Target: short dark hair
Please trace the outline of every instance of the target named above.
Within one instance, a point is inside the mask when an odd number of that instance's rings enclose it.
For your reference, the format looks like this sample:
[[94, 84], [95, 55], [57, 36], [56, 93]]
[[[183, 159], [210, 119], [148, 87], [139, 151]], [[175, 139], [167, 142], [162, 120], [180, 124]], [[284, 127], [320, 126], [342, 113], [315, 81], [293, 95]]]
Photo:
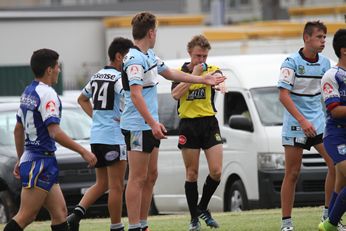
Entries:
[[146, 36], [147, 32], [151, 29], [155, 29], [156, 27], [156, 16], [149, 12], [141, 12], [134, 16], [131, 22], [132, 27], [132, 31], [133, 39], [137, 40], [142, 39]]
[[133, 44], [131, 40], [121, 37], [118, 37], [114, 38], [108, 49], [108, 54], [110, 61], [114, 61], [116, 53], [121, 53], [119, 54], [124, 55], [128, 52], [129, 48], [133, 47]]
[[341, 55], [340, 50], [342, 48], [346, 48], [346, 29], [340, 29], [334, 34], [333, 41], [333, 48], [335, 53], [338, 58], [340, 58]]
[[56, 51], [50, 49], [44, 48], [45, 49], [41, 49], [34, 51], [31, 57], [30, 65], [35, 77], [39, 78], [43, 77], [44, 74], [47, 68], [50, 67], [54, 68], [58, 61], [59, 55]]
[[187, 49], [189, 53], [194, 47], [199, 46], [203, 49], [211, 50], [211, 46], [209, 42], [205, 36], [201, 35], [195, 35], [187, 45]]
[[310, 21], [305, 24], [303, 34], [309, 34], [307, 35], [311, 36], [314, 30], [314, 28], [318, 28], [316, 29], [323, 31], [326, 35], [327, 31], [327, 26], [326, 28], [325, 24], [318, 20], [319, 21]]

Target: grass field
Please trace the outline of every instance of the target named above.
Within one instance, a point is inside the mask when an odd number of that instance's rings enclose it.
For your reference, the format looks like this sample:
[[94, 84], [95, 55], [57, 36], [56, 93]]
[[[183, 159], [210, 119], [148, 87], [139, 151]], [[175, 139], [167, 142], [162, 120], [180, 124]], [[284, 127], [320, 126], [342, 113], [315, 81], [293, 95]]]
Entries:
[[[213, 213], [213, 217], [219, 222], [220, 227], [217, 231], [280, 231], [281, 209], [269, 209], [267, 210], [255, 210], [238, 213]], [[189, 217], [187, 213], [183, 215], [166, 215], [149, 217], [150, 227], [151, 231], [184, 231], [188, 230]], [[317, 230], [317, 226], [320, 220], [322, 208], [320, 207], [308, 207], [304, 208], [294, 208], [293, 213], [293, 218], [296, 230], [299, 231], [312, 231]], [[81, 221], [80, 231], [105, 231], [109, 230], [109, 219], [105, 218], [103, 219], [89, 219]], [[27, 231], [50, 231], [50, 224], [49, 220], [44, 222], [35, 222], [25, 229]], [[202, 224], [202, 231], [211, 230], [202, 223]], [[123, 218], [123, 223], [127, 225], [127, 218]], [[5, 225], [0, 225], [0, 229], [1, 231]]]

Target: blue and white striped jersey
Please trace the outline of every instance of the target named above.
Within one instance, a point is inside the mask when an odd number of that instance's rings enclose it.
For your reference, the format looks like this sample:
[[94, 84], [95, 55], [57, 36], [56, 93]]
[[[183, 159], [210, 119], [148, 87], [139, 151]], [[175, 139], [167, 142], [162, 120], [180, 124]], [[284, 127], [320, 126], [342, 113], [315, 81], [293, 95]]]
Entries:
[[[330, 104], [336, 103], [341, 106], [346, 106], [346, 70], [339, 67], [333, 67], [325, 73], [322, 79], [322, 93], [325, 104], [327, 109]], [[345, 130], [346, 122], [346, 118], [333, 118], [329, 110], [327, 110], [327, 116], [326, 127], [324, 136], [326, 137], [331, 134], [346, 134], [346, 128]], [[345, 129], [340, 129], [340, 127], [343, 128]]]
[[[293, 54], [284, 61], [281, 67], [281, 71], [278, 83], [278, 87], [288, 89], [291, 94], [291, 98], [295, 104], [296, 108], [302, 113], [304, 117], [312, 123], [316, 130], [317, 134], [322, 134], [324, 129], [325, 123], [324, 114], [321, 101], [321, 81], [322, 77], [327, 70], [330, 69], [330, 61], [322, 55], [318, 54], [317, 61], [313, 62], [307, 61], [300, 49], [300, 51]], [[285, 108], [282, 135], [288, 137], [306, 137], [298, 122]]]
[[25, 88], [20, 100], [20, 106], [17, 112], [17, 121], [23, 125], [25, 132], [25, 150], [21, 158], [20, 162], [31, 161], [36, 160], [43, 157], [47, 157], [46, 153], [56, 151], [55, 140], [50, 137], [47, 127], [51, 124], [59, 124], [60, 122], [62, 106], [59, 97], [53, 88], [41, 82], [34, 81]]
[[120, 129], [120, 118], [123, 105], [123, 92], [121, 78], [121, 72], [117, 71], [114, 67], [106, 66], [91, 77], [91, 79], [82, 91], [82, 94], [89, 98], [92, 98], [93, 106], [93, 112], [90, 142], [92, 144], [107, 144], [112, 145], [121, 144], [125, 144], [123, 136]]
[[137, 47], [134, 47], [129, 50], [128, 54], [124, 57], [122, 75], [123, 87], [125, 91], [125, 106], [120, 125], [122, 129], [133, 131], [146, 130], [151, 130], [150, 126], [145, 121], [132, 102], [130, 94], [130, 85], [141, 85], [143, 88], [142, 92], [147, 108], [155, 120], [159, 122], [158, 111], [157, 86], [158, 82], [158, 74], [167, 69], [167, 67], [154, 53], [152, 49], [148, 49], [147, 54], [142, 53]]

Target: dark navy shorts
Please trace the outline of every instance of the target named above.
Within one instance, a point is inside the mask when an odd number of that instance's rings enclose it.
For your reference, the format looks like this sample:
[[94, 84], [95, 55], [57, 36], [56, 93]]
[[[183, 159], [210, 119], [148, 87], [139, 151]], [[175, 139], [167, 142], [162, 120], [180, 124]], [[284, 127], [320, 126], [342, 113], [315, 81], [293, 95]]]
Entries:
[[49, 192], [53, 185], [58, 183], [58, 178], [59, 172], [56, 158], [54, 157], [52, 158], [43, 158], [36, 160], [32, 161], [28, 161], [21, 163], [19, 167], [20, 171], [20, 176], [23, 188], [33, 188], [33, 187], [42, 189]]
[[91, 144], [91, 150], [95, 155], [97, 159], [97, 164], [96, 162], [95, 168], [99, 168], [109, 166], [116, 162], [120, 160], [127, 160], [127, 155], [126, 146], [124, 145], [118, 145], [98, 144]]
[[138, 151], [142, 152], [151, 153], [155, 147], [159, 148], [160, 144], [160, 140], [156, 139], [152, 134], [152, 130], [138, 131], [131, 131], [122, 129], [122, 134], [124, 135], [126, 146], [128, 151]]
[[346, 160], [346, 137], [344, 136], [330, 136], [332, 135], [328, 136], [323, 139], [323, 143], [325, 148], [332, 160], [333, 160], [334, 164], [336, 164], [345, 160]]
[[178, 148], [180, 149], [184, 148], [195, 149], [204, 149], [202, 150], [208, 149], [218, 144], [222, 144], [222, 140], [219, 127], [218, 122], [215, 116], [209, 117], [204, 117], [188, 119], [181, 119], [179, 125], [179, 135]]
[[310, 150], [312, 146], [314, 146], [323, 143], [323, 134], [320, 134], [314, 137], [282, 137], [282, 145], [284, 146], [288, 146], [299, 147], [308, 150]]

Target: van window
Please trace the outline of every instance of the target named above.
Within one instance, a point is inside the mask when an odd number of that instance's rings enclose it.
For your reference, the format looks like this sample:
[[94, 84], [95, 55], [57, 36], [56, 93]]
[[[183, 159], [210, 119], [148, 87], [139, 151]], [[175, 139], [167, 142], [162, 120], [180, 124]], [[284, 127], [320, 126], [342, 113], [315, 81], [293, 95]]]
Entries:
[[257, 110], [261, 121], [264, 126], [277, 126], [282, 125], [283, 121], [283, 115], [284, 109], [282, 105], [279, 100], [279, 94], [278, 96], [279, 91], [277, 87], [267, 87], [263, 88], [255, 88], [250, 90], [253, 99]]
[[228, 124], [229, 120], [232, 115], [243, 115], [251, 120], [251, 119], [247, 105], [243, 96], [240, 92], [228, 92], [225, 94], [224, 107], [224, 124]]
[[159, 118], [160, 122], [164, 125], [167, 130], [167, 135], [178, 135], [178, 131], [179, 119], [177, 112], [177, 101], [173, 99], [172, 95], [169, 93], [165, 93], [163, 94], [159, 94], [158, 101], [158, 106]]

